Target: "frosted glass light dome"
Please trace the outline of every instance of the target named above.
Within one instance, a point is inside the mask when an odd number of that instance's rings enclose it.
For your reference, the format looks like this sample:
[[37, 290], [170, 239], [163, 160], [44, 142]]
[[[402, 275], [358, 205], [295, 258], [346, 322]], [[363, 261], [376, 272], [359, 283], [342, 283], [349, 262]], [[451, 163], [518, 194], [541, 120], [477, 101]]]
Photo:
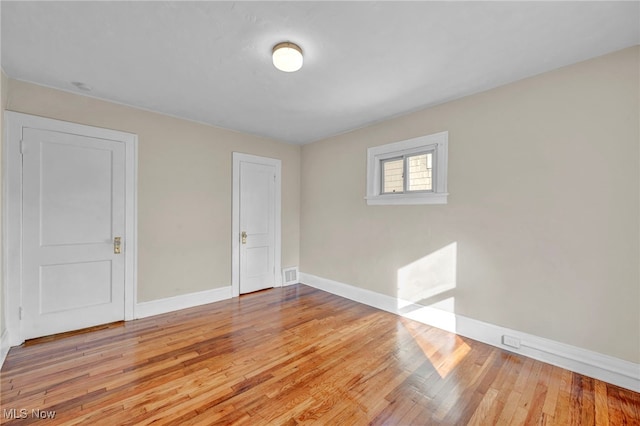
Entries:
[[293, 43], [287, 42], [277, 44], [273, 48], [272, 57], [274, 66], [278, 69], [285, 72], [294, 72], [300, 69], [303, 64], [303, 55], [300, 47]]

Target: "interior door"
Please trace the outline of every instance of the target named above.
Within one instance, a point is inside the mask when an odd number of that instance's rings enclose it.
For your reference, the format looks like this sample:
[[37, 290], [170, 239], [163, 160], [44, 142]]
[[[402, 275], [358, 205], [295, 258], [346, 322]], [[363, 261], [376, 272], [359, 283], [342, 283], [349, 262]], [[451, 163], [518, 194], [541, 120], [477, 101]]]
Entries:
[[240, 293], [247, 293], [275, 286], [275, 225], [276, 203], [275, 199], [276, 169], [274, 165], [261, 164], [248, 161], [240, 161], [240, 221]]
[[124, 319], [125, 267], [123, 252], [125, 248], [125, 145], [121, 142], [54, 131], [24, 128], [22, 141], [23, 167], [23, 239], [22, 332], [25, 339], [88, 327]]

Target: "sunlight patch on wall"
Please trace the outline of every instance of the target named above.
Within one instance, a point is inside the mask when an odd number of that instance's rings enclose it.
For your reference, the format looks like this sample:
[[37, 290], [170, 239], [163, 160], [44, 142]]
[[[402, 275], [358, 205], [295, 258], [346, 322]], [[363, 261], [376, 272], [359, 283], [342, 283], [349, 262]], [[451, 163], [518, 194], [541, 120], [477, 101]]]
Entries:
[[402, 316], [451, 332], [456, 333], [455, 304], [455, 297], [450, 292], [456, 288], [457, 248], [457, 241], [448, 245], [398, 269], [397, 274], [397, 295], [398, 311]]
[[457, 332], [456, 316], [452, 314], [454, 306], [454, 298], [451, 297], [430, 306], [425, 306], [417, 305], [407, 301], [398, 300], [398, 306], [400, 315], [406, 318], [410, 319], [453, 333]]
[[454, 242], [399, 269], [397, 273], [398, 291], [398, 298], [414, 303], [431, 298], [452, 289], [456, 287], [457, 242]]

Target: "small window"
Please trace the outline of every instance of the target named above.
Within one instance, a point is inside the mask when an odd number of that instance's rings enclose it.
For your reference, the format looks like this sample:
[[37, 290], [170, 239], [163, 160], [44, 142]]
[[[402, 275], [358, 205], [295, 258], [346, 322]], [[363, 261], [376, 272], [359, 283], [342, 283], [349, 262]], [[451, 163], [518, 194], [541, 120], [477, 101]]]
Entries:
[[381, 160], [382, 167], [381, 182], [381, 194], [393, 194], [414, 192], [421, 191], [433, 191], [433, 151], [425, 153], [407, 155], [397, 158]]
[[382, 193], [400, 193], [404, 191], [404, 158], [393, 158], [395, 159], [383, 160], [382, 164], [383, 171], [382, 175]]
[[417, 138], [376, 147], [369, 148], [368, 153], [367, 188], [367, 201], [368, 205], [393, 204], [444, 204], [447, 200], [446, 183], [448, 140], [448, 132], [444, 132], [436, 134]]

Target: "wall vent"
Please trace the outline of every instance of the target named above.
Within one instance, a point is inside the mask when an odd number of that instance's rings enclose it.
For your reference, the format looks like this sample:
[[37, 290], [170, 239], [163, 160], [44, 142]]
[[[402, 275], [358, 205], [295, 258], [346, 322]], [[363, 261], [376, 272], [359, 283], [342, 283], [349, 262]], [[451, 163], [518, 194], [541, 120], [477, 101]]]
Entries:
[[283, 285], [288, 285], [297, 284], [299, 283], [298, 274], [298, 267], [291, 267], [287, 268], [282, 269], [282, 277]]

